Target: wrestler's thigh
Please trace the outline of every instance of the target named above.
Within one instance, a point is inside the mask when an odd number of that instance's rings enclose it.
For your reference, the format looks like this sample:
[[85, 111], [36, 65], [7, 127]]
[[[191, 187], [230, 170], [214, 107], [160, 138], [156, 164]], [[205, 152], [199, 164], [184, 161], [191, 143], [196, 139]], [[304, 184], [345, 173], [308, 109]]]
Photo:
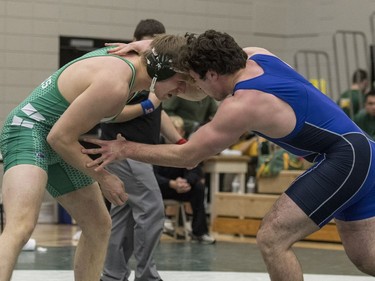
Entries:
[[47, 175], [44, 170], [34, 165], [23, 164], [14, 166], [7, 170], [3, 176], [2, 191], [4, 207], [7, 215], [7, 222], [8, 226], [13, 224], [20, 225], [25, 222], [35, 224], [37, 220], [45, 189], [47, 182]]
[[94, 229], [106, 224], [110, 221], [110, 217], [107, 209], [105, 205], [103, 197], [97, 182], [80, 189], [65, 194], [56, 198], [58, 201], [68, 212], [76, 221], [80, 225], [83, 231], [84, 230], [90, 229], [94, 228]]

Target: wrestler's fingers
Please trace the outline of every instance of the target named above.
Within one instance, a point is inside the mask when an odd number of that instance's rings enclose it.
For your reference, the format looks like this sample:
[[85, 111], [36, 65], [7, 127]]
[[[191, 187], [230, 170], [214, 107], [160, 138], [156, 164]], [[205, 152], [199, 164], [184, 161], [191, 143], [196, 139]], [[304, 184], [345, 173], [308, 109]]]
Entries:
[[88, 168], [92, 168], [92, 167], [100, 165], [100, 164], [104, 162], [103, 161], [102, 157], [100, 157], [96, 159], [91, 161], [91, 162], [86, 163], [86, 167]]
[[120, 200], [124, 203], [123, 204], [128, 200], [128, 194], [124, 192], [125, 193], [120, 194], [119, 196]]
[[84, 154], [103, 154], [104, 150], [103, 148], [82, 148], [81, 151]]
[[96, 172], [102, 171], [106, 166], [112, 162], [112, 161], [108, 159], [109, 160], [105, 160], [98, 165], [99, 166], [94, 169]]
[[[84, 141], [87, 142], [98, 145], [99, 146], [101, 146], [107, 142], [104, 141], [99, 139], [93, 138], [83, 138]], [[87, 150], [89, 150], [88, 148]]]
[[117, 42], [113, 43], [105, 43], [105, 46], [117, 46], [125, 44], [126, 43], [121, 43], [119, 42], [115, 43]]

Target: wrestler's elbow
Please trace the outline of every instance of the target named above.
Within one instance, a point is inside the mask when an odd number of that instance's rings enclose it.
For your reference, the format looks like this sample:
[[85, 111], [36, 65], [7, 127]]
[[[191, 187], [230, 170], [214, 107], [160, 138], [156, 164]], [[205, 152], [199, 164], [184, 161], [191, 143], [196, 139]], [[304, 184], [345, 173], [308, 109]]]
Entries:
[[64, 147], [71, 145], [71, 143], [66, 136], [62, 135], [57, 132], [52, 131], [47, 135], [47, 139], [46, 137], [47, 142], [51, 147], [53, 149], [56, 151], [60, 150], [58, 149], [60, 148], [66, 146]]

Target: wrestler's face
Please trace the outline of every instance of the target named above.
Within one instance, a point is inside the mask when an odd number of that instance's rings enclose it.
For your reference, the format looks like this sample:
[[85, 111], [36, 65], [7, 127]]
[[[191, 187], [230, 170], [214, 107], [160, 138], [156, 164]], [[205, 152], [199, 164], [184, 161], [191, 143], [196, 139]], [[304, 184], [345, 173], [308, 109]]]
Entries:
[[200, 89], [207, 95], [215, 99], [215, 100], [220, 101], [224, 99], [227, 95], [222, 93], [223, 92], [218, 81], [219, 76], [215, 73], [210, 71], [206, 73], [206, 75], [202, 80], [199, 75], [199, 74], [191, 70], [189, 73], [193, 81], [193, 84]]
[[181, 93], [185, 93], [187, 76], [185, 74], [177, 73], [176, 74], [172, 76], [172, 77], [162, 81], [157, 82], [155, 86], [155, 93], [159, 100], [163, 101], [173, 96], [175, 96]]

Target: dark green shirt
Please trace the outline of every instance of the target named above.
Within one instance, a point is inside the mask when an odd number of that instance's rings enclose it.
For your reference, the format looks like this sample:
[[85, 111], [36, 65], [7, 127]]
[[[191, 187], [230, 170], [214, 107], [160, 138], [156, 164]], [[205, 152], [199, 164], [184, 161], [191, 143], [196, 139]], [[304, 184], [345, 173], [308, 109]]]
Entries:
[[[363, 108], [365, 98], [363, 94], [360, 90], [348, 90], [341, 94], [341, 95], [337, 103], [350, 118], [353, 119], [353, 116], [354, 116], [358, 113], [361, 108]], [[352, 106], [353, 108], [353, 115], [351, 113], [350, 107]]]
[[173, 97], [163, 102], [163, 108], [169, 116], [175, 115], [180, 116], [184, 121], [186, 135], [187, 137], [193, 132], [200, 126], [209, 121], [213, 117], [216, 112], [217, 108], [217, 102], [213, 98], [207, 97], [200, 101], [190, 101], [177, 97]]
[[375, 137], [375, 116], [372, 116], [367, 113], [365, 109], [363, 109], [356, 114], [353, 120], [359, 127], [374, 139]]

